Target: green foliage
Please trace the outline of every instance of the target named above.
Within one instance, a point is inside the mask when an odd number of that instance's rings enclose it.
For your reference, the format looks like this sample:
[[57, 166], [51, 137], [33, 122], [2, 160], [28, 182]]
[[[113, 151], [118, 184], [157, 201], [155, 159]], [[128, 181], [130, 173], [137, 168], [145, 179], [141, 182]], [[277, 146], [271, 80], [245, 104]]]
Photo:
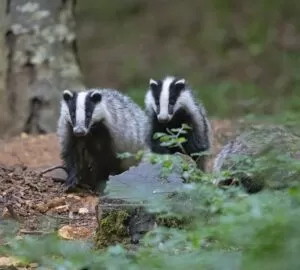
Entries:
[[[204, 174], [193, 164], [187, 162], [175, 155], [157, 155], [153, 154], [149, 156], [151, 162], [162, 164], [162, 171], [169, 173], [176, 168], [176, 162], [181, 162], [182, 175], [186, 182], [178, 193], [171, 192], [172, 200], [165, 196], [149, 196], [141, 190], [122, 190], [122, 194], [126, 197], [139, 195], [137, 201], [147, 198], [146, 210], [157, 214], [157, 227], [144, 235], [138, 247], [130, 250], [129, 233], [124, 225], [129, 214], [125, 211], [112, 212], [101, 220], [96, 245], [100, 242], [104, 244], [101, 250], [96, 250], [93, 244], [79, 241], [63, 241], [52, 235], [45, 237], [26, 237], [20, 240], [13, 237], [13, 233], [17, 230], [10, 224], [2, 224], [1, 230], [7, 244], [0, 249], [1, 253], [15, 256], [26, 262], [38, 262], [41, 266], [56, 269], [110, 269], [184, 269], [188, 267], [192, 269], [241, 270], [269, 269], [276, 270], [286, 269], [291, 270], [298, 269], [300, 265], [298, 254], [300, 246], [300, 161], [281, 151], [276, 151], [266, 147], [261, 150], [260, 156], [240, 155], [233, 158], [234, 167], [219, 174]], [[230, 186], [226, 189], [219, 189], [212, 181], [240, 173], [254, 175], [262, 181], [271, 183], [277, 179], [285, 189], [277, 190], [278, 186], [270, 184], [262, 191], [253, 195], [246, 194], [239, 186]], [[280, 143], [298, 141], [297, 137], [288, 133], [283, 128], [275, 127], [259, 132], [253, 127], [252, 132], [256, 132], [255, 145], [269, 134], [274, 139], [279, 139]], [[184, 124], [181, 128], [168, 131], [168, 134], [159, 133], [154, 136], [170, 146], [181, 144], [180, 135], [184, 134], [189, 127]], [[104, 248], [106, 237], [112, 238], [115, 245]], [[248, 141], [249, 134], [253, 137], [255, 133], [245, 133], [243, 138]], [[127, 153], [119, 156], [123, 158], [137, 156]], [[283, 143], [282, 150], [286, 149]]]
[[181, 124], [183, 125], [179, 128], [167, 129], [167, 133], [157, 132], [153, 135], [154, 140], [155, 139], [159, 139], [160, 143], [161, 146], [166, 147], [173, 148], [177, 147], [181, 149], [182, 153], [185, 153], [185, 151], [182, 145], [182, 144], [186, 142], [186, 138], [183, 136], [180, 135], [187, 134], [187, 130], [192, 129], [191, 127], [186, 124]]
[[192, 216], [194, 220], [194, 226], [188, 230], [172, 228], [159, 227], [145, 236], [139, 249], [134, 252], [126, 250], [119, 245], [113, 246], [104, 251], [98, 252], [92, 249], [88, 244], [76, 241], [62, 241], [53, 236], [41, 238], [26, 237], [22, 240], [14, 240], [10, 239], [9, 244], [5, 251], [28, 261], [35, 261], [46, 267], [53, 267], [53, 269], [78, 269], [88, 266], [92, 269], [183, 269], [187, 266], [196, 269], [299, 269], [298, 251], [300, 247], [298, 239], [300, 235], [299, 188], [294, 188], [288, 192], [266, 192], [251, 196], [247, 196], [236, 188], [225, 192], [207, 184], [207, 185], [194, 185], [184, 192], [191, 198], [190, 207], [178, 208], [171, 207], [182, 216]]
[[[129, 250], [118, 241], [117, 235], [127, 235], [122, 219], [126, 219], [126, 214], [119, 217], [112, 215], [121, 231], [117, 232], [106, 226], [106, 220], [102, 219], [103, 225], [102, 230], [116, 235], [116, 244], [100, 251], [95, 250], [91, 244], [78, 241], [63, 241], [52, 235], [45, 237], [26, 237], [21, 240], [14, 239], [7, 226], [3, 226], [3, 233], [7, 242], [6, 246], [1, 248], [1, 252], [19, 257], [26, 262], [34, 261], [45, 267], [51, 267], [55, 269], [80, 269], [84, 267], [91, 269], [184, 269], [189, 267], [193, 269], [237, 269], [249, 270], [260, 269], [286, 269], [291, 270], [298, 269], [300, 265], [298, 257], [300, 230], [300, 168], [299, 161], [281, 153], [277, 153], [266, 160], [264, 156], [254, 159], [244, 156], [237, 159], [244, 167], [239, 167], [240, 172], [249, 173], [258, 173], [263, 177], [269, 177], [274, 168], [279, 167], [291, 172], [289, 181], [293, 182], [293, 186], [280, 191], [266, 190], [254, 195], [245, 194], [239, 187], [230, 187], [226, 190], [217, 188], [212, 182], [218, 175], [203, 174], [190, 164], [186, 164], [186, 171], [190, 171], [189, 180], [178, 194], [174, 194], [172, 200], [168, 200], [165, 196], [149, 198], [148, 211], [160, 213], [157, 220], [158, 227], [145, 235], [142, 239], [139, 247], [134, 250]], [[165, 159], [158, 155], [152, 155], [153, 162], [162, 162], [164, 168], [173, 168], [175, 160], [169, 156]], [[158, 139], [167, 135], [157, 134]], [[176, 135], [171, 132], [169, 139]], [[233, 173], [228, 171], [223, 174]]]
[[[264, 116], [288, 110], [295, 113], [299, 112], [299, 67], [300, 53], [298, 44], [300, 25], [298, 17], [300, 10], [300, 3], [293, 0], [281, 1], [253, 1], [213, 0], [189, 1], [173, 0], [172, 5], [167, 1], [162, 1], [158, 8], [156, 3], [143, 0], [106, 1], [82, 0], [78, 2], [78, 25], [83, 25], [78, 32], [80, 57], [83, 67], [83, 72], [87, 80], [87, 85], [95, 86], [101, 84], [118, 87], [129, 93], [139, 104], [143, 104], [145, 92], [148, 86], [149, 76], [158, 78], [167, 73], [185, 77], [191, 84], [206, 106], [210, 116], [233, 117], [257, 114]], [[104, 71], [102, 63], [106, 63]]]
[[[184, 123], [183, 123], [180, 128], [167, 129], [167, 133], [160, 132], [156, 132], [152, 137], [160, 141], [160, 145], [164, 147], [175, 148], [175, 147], [180, 149], [182, 154], [186, 154], [183, 144], [188, 140], [184, 136], [192, 127]], [[192, 165], [193, 161], [188, 162], [183, 159], [180, 160], [183, 171], [182, 175], [186, 182], [189, 182], [192, 178], [194, 182], [198, 179], [199, 180], [206, 176], [202, 173], [197, 167]], [[174, 158], [168, 155], [163, 156], [159, 155], [152, 155], [151, 161], [154, 163], [159, 163], [163, 164], [162, 171], [163, 175], [167, 175], [171, 172], [174, 167]], [[195, 162], [195, 166], [199, 158], [205, 155], [209, 155], [209, 152], [202, 152], [200, 153], [194, 153], [190, 155], [193, 157], [197, 157]]]

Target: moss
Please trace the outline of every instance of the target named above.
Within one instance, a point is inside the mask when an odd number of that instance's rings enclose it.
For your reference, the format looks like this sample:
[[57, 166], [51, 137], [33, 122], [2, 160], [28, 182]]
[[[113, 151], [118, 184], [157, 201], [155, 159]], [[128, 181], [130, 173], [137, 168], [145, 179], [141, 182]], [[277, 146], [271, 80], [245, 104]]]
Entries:
[[181, 229], [185, 228], [191, 223], [191, 219], [186, 217], [167, 216], [165, 215], [158, 215], [156, 218], [156, 222], [158, 226], [162, 226], [170, 228], [176, 228]]
[[96, 237], [95, 242], [98, 249], [104, 248], [113, 244], [120, 243], [126, 244], [129, 237], [129, 233], [127, 224], [130, 217], [130, 215], [126, 210], [117, 209], [104, 214], [98, 225], [96, 232]]
[[232, 178], [239, 179], [248, 192], [252, 193], [260, 191], [262, 188], [279, 189], [287, 187], [299, 183], [300, 179], [299, 163], [300, 155], [300, 137], [281, 126], [259, 126], [252, 126], [250, 128], [224, 147], [218, 162], [222, 163], [221, 170], [230, 170]]

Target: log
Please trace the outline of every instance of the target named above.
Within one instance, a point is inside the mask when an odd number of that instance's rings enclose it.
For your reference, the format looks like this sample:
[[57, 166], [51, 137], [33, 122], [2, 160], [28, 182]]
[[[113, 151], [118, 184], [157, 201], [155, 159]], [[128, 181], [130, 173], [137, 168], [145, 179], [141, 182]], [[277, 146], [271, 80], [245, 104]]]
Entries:
[[225, 145], [218, 154], [214, 162], [214, 172], [219, 173], [226, 170], [230, 174], [227, 179], [219, 179], [218, 184], [222, 186], [231, 185], [233, 180], [242, 185], [248, 193], [255, 193], [265, 189], [284, 189], [299, 184], [300, 180], [300, 139], [299, 132], [292, 128], [278, 125], [255, 125], [250, 127]]

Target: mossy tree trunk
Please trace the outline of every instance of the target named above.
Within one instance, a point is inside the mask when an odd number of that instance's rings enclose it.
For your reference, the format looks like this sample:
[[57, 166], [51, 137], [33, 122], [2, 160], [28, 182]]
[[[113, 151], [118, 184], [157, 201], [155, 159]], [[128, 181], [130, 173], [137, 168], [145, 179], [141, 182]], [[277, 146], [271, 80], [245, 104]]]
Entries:
[[60, 94], [63, 89], [70, 88], [78, 90], [83, 88], [82, 78], [76, 53], [75, 19], [74, 20], [75, 0], [38, 0], [34, 1], [20, 0], [12, 0], [8, 1], [1, 1], [0, 7], [1, 11], [1, 18], [6, 18], [6, 25], [1, 22], [2, 31], [1, 48], [1, 60], [0, 105], [8, 106], [3, 111], [7, 112], [8, 117], [2, 121], [8, 128], [7, 133], [15, 134], [23, 131], [29, 133], [46, 133], [55, 131], [59, 112], [59, 106]]

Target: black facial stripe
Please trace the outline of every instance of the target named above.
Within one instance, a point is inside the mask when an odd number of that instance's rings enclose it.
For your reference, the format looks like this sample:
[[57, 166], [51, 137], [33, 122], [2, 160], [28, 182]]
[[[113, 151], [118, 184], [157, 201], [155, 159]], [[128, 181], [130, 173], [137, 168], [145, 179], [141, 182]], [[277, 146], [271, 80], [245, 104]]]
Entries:
[[161, 82], [160, 80], [156, 82], [159, 84], [151, 86], [151, 91], [154, 98], [155, 103], [158, 108], [159, 111], [159, 100], [162, 89], [162, 80]]
[[[169, 102], [168, 110], [171, 115], [174, 113], [174, 106], [176, 103], [180, 95], [185, 89], [181, 84], [176, 85], [175, 83], [180, 79], [176, 78], [175, 78], [173, 82], [170, 84], [169, 89]], [[157, 84], [158, 82], [157, 86], [154, 85], [150, 87], [154, 98], [155, 103], [157, 107], [157, 114], [159, 114], [160, 108], [159, 103], [160, 105], [160, 101], [159, 101], [162, 89], [163, 81], [158, 79]]]
[[86, 97], [85, 104], [85, 112], [86, 116], [85, 123], [86, 127], [88, 127], [91, 121], [94, 110], [97, 104], [98, 103], [96, 103], [91, 100], [91, 96], [92, 92], [89, 92]]
[[73, 126], [75, 125], [76, 121], [76, 107], [77, 95], [79, 95], [75, 92], [72, 92], [73, 94], [72, 98], [70, 100], [66, 101], [68, 107], [71, 120]]
[[177, 78], [170, 84], [169, 95], [169, 105], [168, 110], [170, 115], [172, 115], [174, 112], [174, 106], [176, 103], [180, 95], [185, 89], [185, 87], [181, 87], [183, 86], [180, 84], [176, 85], [176, 83], [178, 80], [178, 78]]
[[174, 105], [170, 104], [169, 103], [168, 110], [169, 114], [172, 115], [173, 115], [174, 111]]

